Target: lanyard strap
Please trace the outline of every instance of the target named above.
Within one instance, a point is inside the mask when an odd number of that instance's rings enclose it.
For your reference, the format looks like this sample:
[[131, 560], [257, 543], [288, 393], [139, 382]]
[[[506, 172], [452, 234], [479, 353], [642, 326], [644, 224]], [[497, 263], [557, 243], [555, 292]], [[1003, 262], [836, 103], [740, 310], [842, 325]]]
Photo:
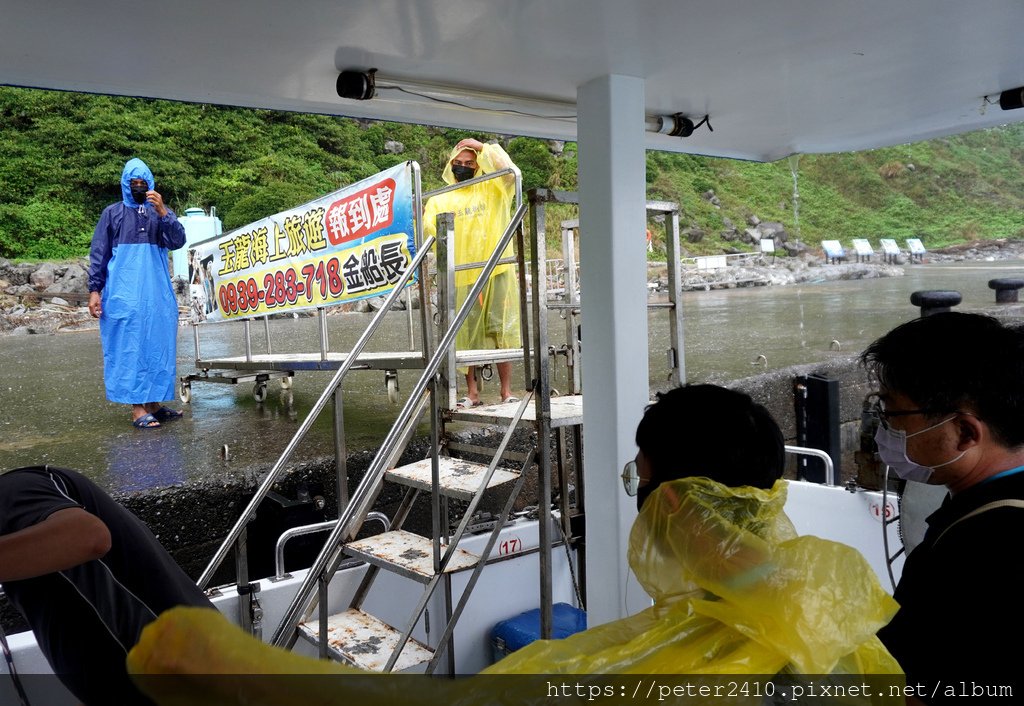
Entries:
[[951, 524], [938, 536], [933, 544], [937, 544], [946, 533], [961, 522], [975, 516], [996, 508], [1003, 507], [1015, 507], [1020, 509], [1024, 509], [1024, 500], [1016, 499], [1006, 499], [995, 501], [981, 506], [960, 518]]

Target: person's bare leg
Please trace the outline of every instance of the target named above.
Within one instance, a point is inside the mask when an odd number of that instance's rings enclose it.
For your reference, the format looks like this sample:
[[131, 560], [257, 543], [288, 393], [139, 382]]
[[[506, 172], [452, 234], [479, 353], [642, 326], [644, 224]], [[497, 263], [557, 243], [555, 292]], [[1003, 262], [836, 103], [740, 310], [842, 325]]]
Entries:
[[500, 362], [496, 364], [500, 382], [500, 394], [503, 401], [512, 395], [511, 386], [511, 370], [512, 366], [511, 362]]
[[467, 396], [473, 404], [477, 404], [479, 401], [479, 391], [477, 385], [475, 374], [475, 366], [470, 366], [466, 375], [467, 391]]

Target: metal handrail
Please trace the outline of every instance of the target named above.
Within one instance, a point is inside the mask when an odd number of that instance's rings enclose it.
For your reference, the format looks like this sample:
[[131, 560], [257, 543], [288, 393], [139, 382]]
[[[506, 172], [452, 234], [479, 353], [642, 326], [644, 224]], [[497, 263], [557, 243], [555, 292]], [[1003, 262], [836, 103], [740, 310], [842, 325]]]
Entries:
[[[320, 576], [336, 558], [342, 538], [352, 531], [353, 518], [363, 516], [372, 500], [375, 488], [382, 480], [385, 463], [402, 431], [411, 420], [412, 410], [416, 407], [447, 356], [447, 351], [455, 342], [457, 333], [468, 316], [502, 254], [524, 219], [526, 207], [520, 204], [478, 278], [472, 287], [448, 330], [440, 341], [392, 428], [374, 458], [314, 564], [311, 568], [273, 636], [271, 645], [289, 647], [294, 643], [294, 631]], [[424, 245], [419, 254], [426, 251], [430, 245]]]
[[785, 452], [801, 455], [812, 456], [821, 459], [825, 465], [826, 485], [835, 486], [835, 474], [833, 462], [831, 458], [826, 452], [819, 449], [789, 445], [784, 445]]
[[[336, 524], [337, 520], [329, 520], [323, 522], [290, 528], [281, 534], [275, 545], [275, 577], [281, 577], [285, 575], [284, 562], [284, 549], [287, 542], [296, 537], [312, 534], [330, 529]], [[384, 532], [390, 531], [391, 521], [383, 512], [372, 512], [367, 515], [366, 521], [374, 520], [382, 523]], [[356, 563], [363, 563], [361, 560]]]
[[[522, 204], [522, 188], [521, 173], [518, 167], [512, 166], [471, 179], [442, 187], [436, 190], [424, 193], [422, 198], [426, 200], [432, 197], [498, 178], [507, 175], [516, 176], [515, 183], [516, 187], [515, 200], [516, 209]], [[453, 266], [456, 272], [470, 270], [482, 269], [484, 262], [468, 262]], [[517, 264], [518, 260], [514, 257], [500, 259], [496, 264]]]
[[395, 285], [358, 340], [288, 444], [284, 451], [267, 476], [197, 582], [200, 588], [204, 588], [221, 564], [275, 481], [296, 448], [333, 395], [339, 384], [352, 367], [368, 341], [400, 295], [414, 272], [420, 268], [434, 242], [435, 237], [428, 237], [423, 241], [415, 257]]
[[[431, 197], [490, 180], [507, 175], [520, 176], [518, 168], [507, 167], [475, 178], [459, 182], [441, 187], [433, 191], [425, 192], [422, 197], [425, 200]], [[517, 206], [521, 201], [521, 193], [519, 185], [522, 181], [517, 179]]]

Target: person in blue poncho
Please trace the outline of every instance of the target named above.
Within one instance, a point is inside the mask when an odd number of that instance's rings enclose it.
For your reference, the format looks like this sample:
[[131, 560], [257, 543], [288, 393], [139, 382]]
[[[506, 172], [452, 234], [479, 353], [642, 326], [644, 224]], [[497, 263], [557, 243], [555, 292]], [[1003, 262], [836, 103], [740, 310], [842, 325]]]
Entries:
[[104, 360], [104, 377], [108, 401], [132, 404], [132, 424], [139, 429], [158, 428], [162, 422], [182, 416], [180, 411], [163, 406], [160, 402], [174, 397], [176, 365], [177, 304], [170, 280], [167, 253], [184, 245], [185, 233], [174, 212], [167, 208], [160, 193], [155, 191], [153, 173], [141, 159], [133, 158], [126, 163], [121, 178], [122, 200], [105, 208], [97, 225], [91, 242], [89, 276], [89, 312], [99, 320]]

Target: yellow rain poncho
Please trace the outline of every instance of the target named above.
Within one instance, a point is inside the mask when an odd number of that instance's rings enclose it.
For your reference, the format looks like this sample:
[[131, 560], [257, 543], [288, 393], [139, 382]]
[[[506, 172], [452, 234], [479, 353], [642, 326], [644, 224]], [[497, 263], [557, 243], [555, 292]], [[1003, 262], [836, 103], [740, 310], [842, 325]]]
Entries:
[[556, 641], [538, 641], [512, 654], [487, 671], [495, 673], [581, 673], [774, 674], [784, 671], [799, 674], [901, 674], [899, 667], [874, 635], [898, 609], [862, 556], [851, 547], [811, 536], [798, 537], [783, 509], [786, 497], [786, 481], [778, 481], [770, 492], [750, 487], [730, 488], [705, 478], [688, 478], [663, 484], [647, 499], [630, 535], [629, 562], [640, 583], [654, 600], [653, 606], [635, 615]]
[[[785, 675], [901, 675], [898, 665], [874, 635], [897, 609], [861, 555], [850, 547], [811, 536], [798, 537], [783, 510], [787, 485], [781, 480], [769, 491], [750, 488], [730, 488], [704, 478], [690, 478], [662, 484], [648, 499], [631, 532], [629, 558], [634, 571], [655, 604], [638, 614], [561, 639], [534, 642], [486, 669], [480, 677], [455, 681], [403, 682], [403, 678], [335, 680], [331, 691], [315, 680], [259, 682], [236, 675], [360, 675], [360, 670], [300, 656], [263, 644], [209, 609], [175, 608], [147, 627], [128, 659], [129, 673], [144, 676], [140, 687], [163, 705], [316, 703], [346, 706], [356, 699], [363, 704], [404, 706], [549, 703], [545, 693], [522, 689], [530, 682], [502, 682], [497, 675], [572, 675], [607, 674], [764, 675], [785, 681]], [[886, 691], [849, 702], [903, 704], [903, 696]], [[763, 703], [758, 697], [708, 701], [708, 703]], [[899, 676], [889, 681], [897, 687], [903, 683]]]
[[[431, 197], [424, 207], [424, 233], [435, 236], [437, 214], [450, 212], [455, 214], [455, 237], [454, 258], [456, 264], [483, 263], [490, 257], [510, 220], [510, 211], [515, 191], [514, 177], [507, 175]], [[456, 347], [461, 350], [504, 348], [517, 348], [521, 346], [519, 306], [519, 287], [514, 265], [504, 264], [495, 267], [473, 310], [457, 336]], [[478, 170], [474, 176], [480, 176], [513, 166], [510, 158], [500, 145], [486, 144], [477, 155]], [[455, 271], [456, 309], [461, 306], [468, 292], [481, 273], [480, 268]], [[466, 148], [453, 148], [441, 178], [449, 185], [456, 183], [451, 167], [451, 160]], [[514, 257], [514, 249], [510, 243], [501, 257]]]

